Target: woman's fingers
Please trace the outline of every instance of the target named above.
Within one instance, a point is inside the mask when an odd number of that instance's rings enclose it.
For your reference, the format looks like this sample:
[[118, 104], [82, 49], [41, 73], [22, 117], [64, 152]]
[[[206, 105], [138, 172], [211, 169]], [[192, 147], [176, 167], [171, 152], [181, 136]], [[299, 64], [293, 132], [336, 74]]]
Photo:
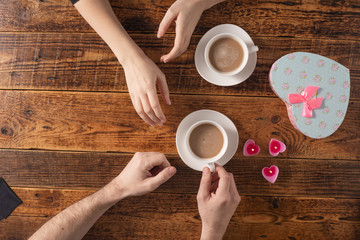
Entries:
[[144, 95], [142, 96], [141, 97], [141, 101], [144, 112], [144, 114], [148, 116], [152, 121], [159, 125], [162, 125], [162, 121], [157, 117], [152, 108], [149, 101], [148, 96], [149, 95]]
[[166, 75], [161, 75], [163, 76], [159, 76], [157, 83], [157, 87], [158, 86], [163, 99], [164, 100], [166, 104], [171, 105], [171, 103], [169, 91], [165, 76]]
[[155, 89], [154, 91], [152, 91], [148, 92], [148, 96], [147, 94], [149, 100], [150, 106], [152, 110], [155, 114], [157, 118], [160, 122], [158, 123], [162, 125], [166, 120], [165, 116], [162, 111], [159, 101], [156, 91]]
[[178, 13], [175, 11], [173, 6], [169, 8], [161, 22], [159, 26], [159, 27], [157, 35], [158, 38], [161, 38], [165, 33], [173, 21], [177, 16]]
[[139, 116], [146, 122], [152, 126], [155, 127], [156, 123], [151, 119], [149, 117], [145, 112], [143, 108], [142, 103], [140, 99], [136, 97], [131, 97], [132, 102], [135, 109]]

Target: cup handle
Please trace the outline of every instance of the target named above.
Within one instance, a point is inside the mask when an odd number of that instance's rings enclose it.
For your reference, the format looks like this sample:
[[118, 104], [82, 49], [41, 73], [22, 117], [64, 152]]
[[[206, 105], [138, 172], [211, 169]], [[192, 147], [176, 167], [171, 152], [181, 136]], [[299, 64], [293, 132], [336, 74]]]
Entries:
[[216, 171], [215, 170], [215, 164], [213, 163], [208, 163], [207, 166], [210, 170], [212, 172]]
[[250, 47], [248, 50], [249, 54], [253, 53], [258, 51], [260, 49], [258, 47], [254, 45], [255, 46]]

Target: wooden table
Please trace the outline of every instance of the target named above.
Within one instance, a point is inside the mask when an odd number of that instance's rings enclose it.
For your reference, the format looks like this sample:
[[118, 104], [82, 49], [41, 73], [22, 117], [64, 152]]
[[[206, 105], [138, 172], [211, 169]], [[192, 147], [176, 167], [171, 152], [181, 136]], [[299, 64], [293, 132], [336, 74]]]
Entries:
[[[225, 168], [234, 174], [242, 200], [228, 227], [225, 239], [360, 239], [360, 4], [359, 0], [330, 1], [308, 0], [230, 1], [220, 4], [204, 13], [196, 29], [187, 52], [173, 62], [166, 64], [159, 63], [160, 56], [171, 49], [175, 35], [173, 26], [162, 40], [155, 37], [158, 25], [172, 1], [148, 0], [110, 1], [117, 15], [133, 38], [165, 73], [171, 94], [172, 106], [161, 105], [168, 120], [162, 128], [150, 128], [136, 114], [129, 98], [123, 70], [110, 50], [67, 0], [1, 0], [0, 5], [0, 78], [0, 174], [24, 202], [10, 217], [0, 222], [0, 239], [25, 239], [61, 210], [97, 190], [117, 175], [136, 151], [159, 151], [165, 154], [178, 171], [175, 177], [152, 193], [145, 196], [126, 199], [109, 210], [92, 228], [84, 239], [196, 239], [200, 236], [201, 223], [196, 204], [196, 195], [201, 174], [187, 167], [178, 156], [175, 143], [175, 134], [178, 125], [187, 114], [200, 109], [211, 109], [219, 111], [231, 118], [238, 128], [240, 139], [238, 151]], [[351, 95], [348, 112], [342, 125], [337, 132], [328, 138], [317, 140], [306, 137], [294, 129], [287, 116], [285, 105], [275, 96], [268, 82], [268, 74], [271, 64], [281, 56], [294, 51], [307, 51], [326, 56], [339, 62], [351, 70]], [[218, 87], [202, 79], [197, 72], [194, 63], [195, 48], [201, 37], [210, 28], [222, 23], [234, 23], [246, 30], [260, 49], [256, 68], [252, 76], [244, 83], [231, 87]], [[275, 158], [267, 152], [268, 142], [272, 136], [287, 144], [287, 151]], [[262, 149], [257, 157], [243, 157], [242, 152], [243, 143], [249, 138], [255, 139]], [[267, 183], [261, 174], [261, 169], [272, 164], [279, 166], [280, 174], [276, 184]]]

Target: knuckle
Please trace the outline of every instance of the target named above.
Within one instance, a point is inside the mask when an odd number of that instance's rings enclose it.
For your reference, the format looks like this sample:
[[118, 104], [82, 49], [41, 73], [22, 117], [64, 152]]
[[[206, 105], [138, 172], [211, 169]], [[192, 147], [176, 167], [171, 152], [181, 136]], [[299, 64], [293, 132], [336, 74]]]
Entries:
[[137, 108], [136, 111], [140, 116], [143, 116], [144, 114], [144, 110], [142, 109]]
[[225, 174], [222, 178], [224, 179], [222, 180], [229, 181], [231, 177], [227, 174]]
[[168, 9], [168, 13], [172, 15], [174, 15], [176, 12], [176, 8], [173, 6], [172, 6]]
[[156, 104], [151, 104], [152, 109], [156, 110], [160, 110], [161, 108], [159, 104], [155, 103]]
[[149, 109], [144, 110], [147, 115], [152, 115], [152, 111], [149, 107]]
[[238, 205], [239, 204], [241, 200], [241, 196], [240, 195], [236, 195], [235, 197], [235, 201]]
[[219, 203], [218, 201], [219, 206], [226, 206], [228, 202], [228, 200], [226, 199], [229, 199], [224, 196], [223, 198], [219, 199]]
[[142, 157], [141, 158], [146, 156], [146, 153], [142, 152], [137, 152], [134, 154], [138, 157]]
[[150, 191], [151, 191], [155, 188], [153, 183], [149, 182], [148, 182], [144, 184], [144, 190], [149, 192]]

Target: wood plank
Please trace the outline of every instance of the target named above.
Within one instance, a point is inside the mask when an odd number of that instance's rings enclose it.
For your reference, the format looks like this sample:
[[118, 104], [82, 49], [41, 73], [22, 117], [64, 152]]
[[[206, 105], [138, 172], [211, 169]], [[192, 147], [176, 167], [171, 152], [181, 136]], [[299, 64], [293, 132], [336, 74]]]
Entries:
[[[275, 159], [239, 156], [234, 158], [226, 165], [226, 169], [234, 174], [235, 180], [241, 195], [280, 196], [304, 196], [350, 198], [360, 198], [360, 161], [336, 160], [288, 159], [280, 157]], [[133, 154], [105, 153], [80, 153], [70, 152], [72, 153], [49, 151], [30, 151], [0, 150], [0, 161], [1, 165], [0, 176], [6, 180], [10, 186], [59, 188], [78, 189], [96, 189], [105, 185], [120, 173], [131, 158]], [[190, 169], [184, 164], [178, 156], [172, 155], [167, 155], [168, 160], [177, 168], [177, 174], [168, 182], [155, 191], [161, 193], [176, 193], [180, 194], [197, 193], [200, 180], [201, 173]], [[261, 168], [275, 164], [280, 168], [280, 173], [276, 184], [269, 184], [261, 175]]]
[[[236, 97], [228, 96], [172, 95], [172, 106], [163, 106], [163, 110], [167, 118], [166, 124], [162, 127], [154, 128], [146, 124], [136, 113], [127, 94], [123, 93], [59, 92], [29, 91], [0, 91], [0, 98], [2, 105], [0, 109], [0, 148], [42, 149], [82, 151], [109, 151], [116, 152], [158, 151], [168, 154], [177, 154], [175, 142], [175, 136], [178, 125], [184, 117], [195, 110], [204, 109], [210, 109], [218, 111], [229, 117], [236, 125], [240, 135], [239, 139], [242, 145], [249, 137], [255, 139], [262, 149], [267, 149], [270, 138], [275, 137], [283, 141], [289, 148], [282, 156], [292, 158], [343, 159], [359, 159], [360, 151], [358, 147], [360, 127], [358, 121], [360, 114], [360, 101], [350, 101], [348, 112], [344, 122], [337, 132], [327, 138], [316, 140], [306, 137], [295, 129], [288, 119], [286, 108], [280, 99], [271, 98]], [[258, 157], [270, 157], [267, 151], [262, 151]], [[235, 156], [242, 156], [241, 149]]]
[[[315, 1], [311, 0], [301, 1], [297, 0], [287, 1], [264, 0], [260, 1], [245, 0], [241, 1], [231, 0], [218, 5], [204, 13], [195, 31], [197, 33], [202, 34], [215, 25], [226, 23], [231, 23], [240, 25], [253, 36], [282, 36], [350, 39], [358, 40], [360, 33], [359, 29], [360, 21], [359, 15], [360, 11], [360, 5], [357, 0], [337, 1]], [[69, 1], [63, 1], [49, 0], [45, 1], [27, 0], [3, 0], [0, 4], [0, 31], [21, 31], [86, 32], [93, 31], [79, 14]], [[128, 31], [133, 32], [146, 32], [155, 34], [163, 17], [173, 1], [148, 1], [144, 0], [134, 1], [122, 1], [110, 0], [115, 13]], [[172, 26], [169, 31], [175, 32]]]
[[[102, 40], [95, 34], [64, 34], [0, 33], [0, 54], [2, 58], [0, 66], [0, 89], [31, 89], [54, 90], [101, 91], [116, 91], [127, 92], [127, 88], [124, 73], [116, 58]], [[273, 62], [285, 54], [296, 51], [306, 51], [326, 56], [339, 62], [351, 70], [351, 98], [360, 100], [360, 50], [360, 42], [336, 40], [320, 40], [281, 38], [257, 37], [253, 40], [260, 47], [257, 66], [252, 76], [244, 83], [231, 87], [218, 87], [203, 80], [197, 72], [193, 58], [196, 46], [201, 37], [197, 35], [193, 37], [188, 51], [173, 62], [166, 64], [159, 63], [160, 56], [171, 48], [173, 41], [173, 35], [168, 39], [164, 40], [152, 38], [145, 34], [134, 34], [134, 39], [150, 58], [154, 60], [166, 75], [169, 88], [171, 93], [182, 93], [264, 96], [275, 96], [268, 82], [268, 73]]]
[[[328, 198], [324, 199], [318, 198], [314, 199], [291, 197], [266, 197], [244, 196], [228, 227], [225, 239], [257, 239], [261, 238], [276, 239], [358, 239], [360, 227], [360, 199], [340, 199]], [[199, 237], [201, 223], [197, 208], [196, 198], [195, 194], [164, 194], [153, 193], [139, 197], [126, 199], [113, 207], [97, 222], [84, 239], [117, 239], [121, 238], [134, 239], [194, 239]], [[0, 239], [26, 238], [45, 222], [66, 207], [92, 193], [94, 191], [81, 191], [46, 189], [32, 189], [14, 188], [15, 192], [24, 200], [23, 204], [15, 210], [11, 216], [0, 223]], [[19, 226], [23, 227], [21, 231], [16, 231]]]

